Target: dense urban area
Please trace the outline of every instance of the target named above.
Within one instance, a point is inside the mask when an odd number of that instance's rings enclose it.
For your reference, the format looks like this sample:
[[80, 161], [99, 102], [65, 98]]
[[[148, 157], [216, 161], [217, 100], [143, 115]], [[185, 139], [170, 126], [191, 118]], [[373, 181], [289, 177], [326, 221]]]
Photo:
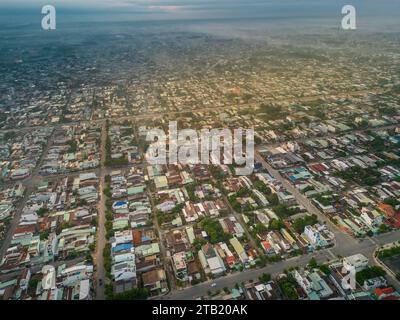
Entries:
[[[148, 33], [139, 30], [133, 33], [82, 36], [82, 43], [53, 41], [44, 47], [38, 40], [24, 47], [17, 45], [18, 37], [2, 44], [0, 60], [0, 299], [29, 300], [223, 299], [228, 300], [400, 300], [400, 82], [398, 33], [356, 34], [334, 31], [321, 35], [271, 37], [271, 41], [220, 36], [197, 32]], [[255, 128], [255, 165], [252, 175], [236, 176], [233, 165], [178, 164], [152, 165], [146, 161], [145, 153], [150, 144], [145, 138], [149, 129], [160, 128], [167, 132], [169, 121], [177, 121], [179, 129]], [[347, 288], [342, 281], [355, 269], [355, 286]]]

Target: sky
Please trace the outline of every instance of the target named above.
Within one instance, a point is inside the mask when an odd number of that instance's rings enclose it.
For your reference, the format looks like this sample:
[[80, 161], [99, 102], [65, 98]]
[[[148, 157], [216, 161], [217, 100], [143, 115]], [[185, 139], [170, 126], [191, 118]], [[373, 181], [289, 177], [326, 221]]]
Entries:
[[24, 10], [31, 10], [42, 7], [43, 5], [50, 4], [63, 9], [76, 10], [102, 11], [115, 12], [151, 14], [156, 13], [163, 13], [167, 15], [179, 17], [179, 16], [194, 17], [201, 15], [240, 16], [266, 14], [279, 8], [283, 13], [287, 10], [300, 10], [312, 12], [327, 12], [335, 8], [348, 4], [352, 4], [362, 9], [367, 8], [370, 13], [378, 13], [386, 10], [386, 13], [395, 13], [394, 9], [400, 9], [400, 0], [0, 0], [0, 8], [8, 8]]
[[[344, 5], [351, 4], [356, 7], [358, 17], [362, 23], [369, 23], [374, 19], [399, 25], [400, 0], [0, 0], [0, 24], [10, 24], [16, 21], [14, 16], [31, 15], [30, 22], [35, 21], [40, 17], [42, 5], [53, 4], [57, 10], [57, 17], [68, 17], [68, 22], [75, 21], [126, 21], [181, 20], [221, 19], [249, 19], [253, 18], [280, 19], [330, 19], [339, 23], [341, 16], [341, 9]], [[67, 19], [60, 19], [61, 24]]]

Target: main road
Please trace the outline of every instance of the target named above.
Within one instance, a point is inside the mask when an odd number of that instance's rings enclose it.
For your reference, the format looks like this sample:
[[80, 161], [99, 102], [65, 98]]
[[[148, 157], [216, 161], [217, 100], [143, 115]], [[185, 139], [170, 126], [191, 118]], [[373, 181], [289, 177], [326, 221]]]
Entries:
[[274, 178], [279, 182], [296, 198], [297, 202], [305, 208], [308, 212], [317, 216], [319, 220], [327, 224], [335, 235], [335, 241], [337, 246], [342, 247], [346, 247], [358, 241], [349, 235], [344, 233], [322, 213], [312, 203], [307, 197], [302, 194], [287, 180], [276, 170], [272, 166], [266, 162], [257, 150], [255, 153], [255, 159], [262, 164], [263, 168], [267, 170], [273, 178]]
[[[334, 246], [334, 248], [321, 250], [305, 255], [299, 256], [278, 262], [272, 263], [260, 269], [249, 269], [242, 272], [236, 272], [220, 278], [212, 280], [181, 290], [175, 290], [164, 296], [156, 299], [169, 300], [191, 300], [203, 296], [207, 296], [208, 291], [223, 289], [224, 287], [233, 288], [235, 284], [257, 279], [262, 273], [268, 273], [275, 276], [281, 273], [287, 268], [299, 266], [305, 266], [313, 256], [318, 263], [325, 263], [336, 259], [340, 256], [345, 256], [360, 253], [368, 257], [371, 264], [376, 264], [373, 256], [376, 249], [385, 244], [394, 242], [400, 240], [400, 230], [380, 235], [373, 238], [367, 238], [361, 241], [356, 240], [345, 247]], [[392, 278], [391, 284], [398, 290], [400, 290], [400, 284]], [[211, 288], [211, 283], [217, 284]]]
[[[309, 213], [314, 214], [323, 222], [327, 224], [335, 235], [335, 246], [332, 248], [321, 250], [305, 255], [299, 256], [278, 262], [270, 264], [260, 269], [250, 269], [243, 272], [236, 272], [215, 280], [211, 280], [179, 291], [173, 291], [161, 298], [163, 299], [188, 300], [207, 295], [207, 291], [221, 289], [225, 287], [231, 288], [237, 283], [245, 282], [249, 280], [257, 279], [263, 273], [268, 273], [272, 275], [276, 275], [283, 272], [286, 268], [306, 265], [313, 256], [319, 264], [345, 256], [360, 253], [368, 257], [371, 264], [377, 264], [373, 253], [382, 245], [400, 240], [400, 230], [399, 230], [373, 237], [369, 237], [362, 240], [358, 240], [341, 231], [302, 194], [292, 185], [288, 181], [282, 177], [280, 173], [269, 165], [257, 151], [254, 158], [260, 162], [265, 169], [290, 192], [294, 195], [299, 204], [303, 206]], [[400, 285], [398, 281], [390, 276], [391, 283], [400, 291]], [[215, 283], [215, 286], [211, 287], [211, 283]]]
[[100, 200], [98, 206], [98, 226], [97, 233], [96, 250], [94, 256], [94, 263], [96, 267], [95, 273], [96, 285], [96, 300], [104, 300], [105, 298], [104, 290], [105, 278], [105, 272], [104, 263], [103, 252], [106, 242], [105, 218], [106, 210], [106, 201], [105, 196], [103, 191], [105, 186], [105, 177], [107, 173], [105, 166], [106, 154], [106, 146], [107, 134], [106, 123], [104, 122], [102, 127], [101, 138], [101, 144], [100, 148], [101, 152], [100, 175], [99, 191], [100, 195]]
[[15, 213], [13, 217], [9, 227], [5, 238], [2, 243], [0, 250], [0, 264], [10, 244], [15, 231], [19, 223], [22, 213], [23, 209], [28, 201], [30, 195], [34, 190], [41, 178], [39, 174], [39, 171], [51, 145], [54, 138], [55, 130], [54, 128], [49, 137], [40, 157], [37, 162], [35, 167], [32, 171], [30, 177], [24, 180], [23, 184], [25, 188], [24, 194], [22, 198], [18, 202], [15, 207]]
[[[124, 120], [142, 120], [177, 115], [189, 112], [213, 112], [231, 109], [234, 107], [241, 110], [259, 107], [260, 103], [246, 103], [239, 105], [225, 105], [217, 108], [215, 107], [205, 107], [201, 108], [176, 111], [168, 111], [155, 113], [153, 112], [109, 118], [110, 121], [115, 120], [123, 121]], [[304, 103], [322, 99], [329, 99], [333, 97], [338, 98], [345, 98], [365, 94], [381, 94], [389, 90], [384, 90], [379, 87], [374, 88], [344, 92], [334, 92], [323, 94], [301, 97], [295, 97], [283, 99], [269, 98], [265, 99], [264, 103], [277, 104], [297, 103], [304, 102]], [[48, 124], [47, 127], [56, 126], [80, 124], [87, 122], [94, 123], [103, 123], [107, 119], [92, 119], [90, 120], [83, 120], [76, 122], [61, 123], [55, 124]], [[3, 129], [0, 130], [0, 132], [5, 132], [18, 130], [27, 131], [37, 128], [39, 126], [26, 126], [26, 127]]]

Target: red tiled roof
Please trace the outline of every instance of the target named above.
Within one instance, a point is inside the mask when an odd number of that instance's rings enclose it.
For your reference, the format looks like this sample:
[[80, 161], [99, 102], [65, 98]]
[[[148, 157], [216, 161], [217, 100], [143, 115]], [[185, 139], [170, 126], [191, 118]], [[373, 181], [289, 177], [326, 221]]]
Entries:
[[396, 212], [395, 212], [394, 208], [390, 205], [384, 203], [380, 203], [378, 207], [386, 216], [394, 216]]
[[386, 287], [388, 288], [379, 288], [375, 289], [374, 293], [376, 296], [380, 296], [384, 294], [386, 295], [394, 293], [394, 289], [390, 287]]
[[234, 261], [236, 260], [234, 256], [232, 254], [231, 256], [227, 256], [226, 259], [227, 264], [230, 265], [236, 262]]
[[262, 243], [263, 247], [266, 249], [271, 249], [272, 247], [270, 243], [268, 242], [270, 241], [264, 240]]
[[140, 244], [141, 244], [141, 231], [139, 230], [134, 230], [132, 231], [133, 241], [134, 245], [136, 246]]
[[36, 225], [32, 224], [33, 225], [29, 225], [17, 227], [17, 228], [14, 233], [15, 234], [30, 232], [34, 232], [36, 228]]
[[315, 164], [308, 166], [313, 170], [317, 172], [321, 172], [326, 170], [326, 168], [321, 164]]
[[126, 214], [114, 214], [114, 217], [115, 219], [120, 218], [126, 218], [129, 216]]

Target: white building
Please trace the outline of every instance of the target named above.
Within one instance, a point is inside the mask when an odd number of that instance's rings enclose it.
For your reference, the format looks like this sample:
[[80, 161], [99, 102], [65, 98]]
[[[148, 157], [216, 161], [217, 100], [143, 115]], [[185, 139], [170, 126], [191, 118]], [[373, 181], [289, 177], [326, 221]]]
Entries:
[[355, 269], [356, 272], [360, 271], [368, 267], [368, 262], [369, 262], [368, 258], [361, 254], [357, 254], [343, 258], [343, 265], [346, 270], [350, 272], [350, 271]]

